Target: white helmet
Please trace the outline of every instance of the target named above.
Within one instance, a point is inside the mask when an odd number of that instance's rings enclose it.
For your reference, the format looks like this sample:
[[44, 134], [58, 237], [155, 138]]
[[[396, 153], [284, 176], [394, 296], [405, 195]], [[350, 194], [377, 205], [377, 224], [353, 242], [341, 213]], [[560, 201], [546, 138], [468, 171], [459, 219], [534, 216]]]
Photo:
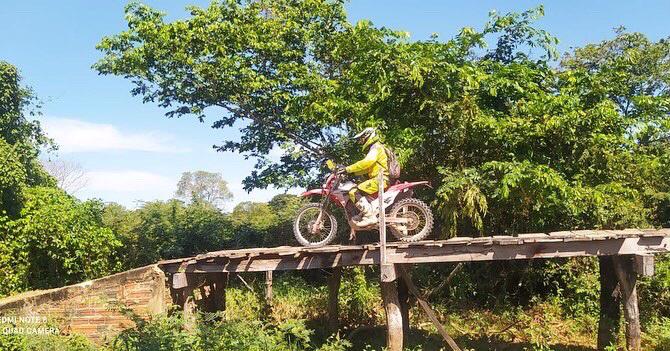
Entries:
[[364, 145], [369, 144], [370, 141], [374, 139], [377, 135], [376, 129], [372, 127], [367, 127], [353, 137], [355, 139], [361, 144]]

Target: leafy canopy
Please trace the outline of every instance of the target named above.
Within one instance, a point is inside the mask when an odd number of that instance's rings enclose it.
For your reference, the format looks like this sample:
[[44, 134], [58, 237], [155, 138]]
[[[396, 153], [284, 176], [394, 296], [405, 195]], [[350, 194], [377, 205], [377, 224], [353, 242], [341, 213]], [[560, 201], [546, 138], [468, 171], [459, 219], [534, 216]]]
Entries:
[[[306, 185], [316, 181], [323, 153], [344, 159], [359, 157], [352, 148], [335, 140], [370, 124], [382, 129], [386, 142], [399, 151], [407, 178], [429, 179], [437, 188], [435, 206], [440, 211], [444, 233], [506, 233], [574, 228], [641, 226], [668, 222], [668, 94], [668, 41], [650, 42], [643, 34], [619, 32], [614, 39], [570, 52], [558, 66], [554, 64], [556, 39], [533, 23], [544, 14], [541, 6], [522, 13], [493, 14], [480, 31], [467, 26], [451, 39], [409, 40], [407, 33], [376, 27], [368, 21], [349, 23], [341, 1], [311, 0], [268, 0], [264, 1], [215, 1], [207, 8], [190, 7], [190, 18], [167, 23], [162, 14], [147, 6], [133, 3], [126, 8], [128, 30], [103, 39], [98, 46], [105, 56], [94, 66], [100, 73], [124, 76], [136, 83], [133, 93], [169, 109], [168, 116], [194, 115], [202, 120], [215, 114], [214, 128], [238, 127], [242, 133], [239, 139], [227, 140], [218, 148], [260, 158], [254, 171], [245, 181], [246, 188]], [[265, 156], [278, 146], [284, 152], [278, 163]]]
[[21, 207], [21, 195], [24, 188], [28, 186], [52, 183], [37, 161], [40, 147], [51, 145], [37, 122], [28, 118], [37, 114], [39, 106], [31, 91], [21, 85], [21, 78], [15, 66], [0, 60], [0, 216], [7, 215], [11, 217], [17, 217]]
[[225, 202], [232, 199], [233, 195], [229, 189], [228, 184], [219, 173], [214, 173], [203, 171], [197, 171], [193, 172], [184, 172], [181, 177], [177, 185], [176, 197], [195, 203], [202, 202], [216, 206], [220, 206]]

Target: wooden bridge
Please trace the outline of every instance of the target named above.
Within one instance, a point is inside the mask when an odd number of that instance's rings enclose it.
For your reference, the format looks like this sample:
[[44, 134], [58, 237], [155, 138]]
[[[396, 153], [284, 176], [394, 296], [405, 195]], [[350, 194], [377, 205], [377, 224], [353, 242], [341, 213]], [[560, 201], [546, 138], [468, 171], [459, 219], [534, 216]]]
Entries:
[[332, 328], [337, 326], [337, 304], [341, 267], [360, 265], [381, 265], [381, 286], [388, 327], [387, 343], [390, 350], [402, 350], [404, 331], [408, 330], [408, 306], [409, 294], [413, 295], [453, 350], [460, 350], [444, 329], [419, 291], [412, 282], [408, 271], [412, 264], [506, 260], [522, 260], [593, 256], [600, 256], [601, 312], [598, 339], [599, 348], [604, 348], [615, 340], [620, 318], [620, 305], [623, 304], [628, 349], [640, 350], [640, 328], [636, 286], [637, 275], [653, 275], [654, 254], [670, 252], [670, 229], [628, 229], [623, 230], [590, 230], [524, 234], [516, 236], [460, 237], [444, 240], [411, 243], [393, 242], [386, 244], [383, 236], [380, 244], [358, 245], [331, 245], [317, 248], [284, 246], [280, 247], [216, 251], [192, 257], [158, 262], [158, 266], [167, 273], [173, 301], [186, 310], [196, 307], [210, 311], [225, 310], [225, 291], [229, 273], [252, 272], [268, 272], [266, 278], [270, 295], [272, 270], [334, 269], [329, 282], [329, 317]]

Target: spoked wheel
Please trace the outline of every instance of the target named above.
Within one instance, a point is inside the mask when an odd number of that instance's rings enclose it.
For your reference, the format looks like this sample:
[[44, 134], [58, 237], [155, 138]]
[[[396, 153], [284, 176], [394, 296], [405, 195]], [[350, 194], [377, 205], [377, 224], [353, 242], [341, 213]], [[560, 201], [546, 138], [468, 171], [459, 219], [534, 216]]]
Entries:
[[337, 231], [337, 222], [335, 216], [329, 212], [322, 209], [321, 203], [311, 203], [304, 206], [299, 210], [294, 222], [293, 228], [295, 237], [300, 244], [304, 246], [315, 247], [327, 245], [335, 238]]
[[429, 207], [423, 201], [413, 198], [407, 198], [401, 200], [394, 204], [390, 211], [389, 216], [399, 218], [405, 219], [406, 223], [390, 224], [389, 228], [392, 234], [401, 241], [408, 242], [413, 242], [425, 239], [431, 232], [433, 228], [433, 215]]

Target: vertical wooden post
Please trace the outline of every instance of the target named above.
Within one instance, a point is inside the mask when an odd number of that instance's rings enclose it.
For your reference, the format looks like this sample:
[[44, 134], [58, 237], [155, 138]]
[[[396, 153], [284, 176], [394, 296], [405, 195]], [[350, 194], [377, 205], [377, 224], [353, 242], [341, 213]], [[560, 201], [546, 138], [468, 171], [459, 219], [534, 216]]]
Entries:
[[401, 305], [398, 294], [397, 277], [396, 269], [395, 265], [387, 263], [386, 250], [386, 233], [384, 203], [384, 176], [382, 169], [378, 176], [378, 209], [380, 244], [379, 258], [381, 277], [381, 282], [380, 284], [387, 324], [387, 351], [403, 351], [403, 339], [404, 335], [403, 316]]
[[612, 345], [616, 345], [620, 327], [620, 319], [621, 315], [620, 310], [621, 296], [617, 288], [618, 284], [618, 280], [616, 275], [612, 256], [599, 256], [599, 263], [600, 299], [600, 314], [597, 345], [598, 350], [603, 350]]
[[270, 313], [272, 311], [273, 297], [273, 271], [266, 271], [265, 284], [265, 305], [266, 313]]
[[227, 273], [222, 272], [205, 273], [205, 280], [202, 285], [198, 288], [200, 293], [200, 300], [197, 307], [206, 312], [211, 312], [224, 311], [226, 307], [225, 304], [225, 291], [227, 284]]
[[224, 273], [217, 273], [217, 278], [214, 283], [214, 289], [212, 293], [213, 306], [216, 311], [226, 311], [226, 290], [228, 282], [228, 273], [222, 272]]
[[385, 216], [383, 196], [384, 196], [384, 178], [383, 169], [379, 171], [378, 180], [378, 200], [379, 207], [378, 211], [379, 221], [380, 247], [380, 264], [383, 265], [387, 263], [386, 252], [386, 237]]
[[[405, 336], [409, 335], [410, 331], [409, 312], [409, 303], [410, 293], [407, 284], [404, 279], [397, 279], [398, 289], [398, 294], [401, 312], [402, 316], [403, 328], [403, 332]], [[403, 265], [403, 268], [410, 277], [410, 272], [406, 269], [404, 267], [410, 265]]]
[[396, 281], [397, 279], [395, 267], [391, 264], [381, 265], [381, 281], [380, 285], [385, 311], [387, 326], [387, 351], [403, 351], [403, 320], [398, 293]]
[[341, 283], [341, 267], [336, 267], [332, 269], [332, 275], [328, 279], [328, 326], [331, 333], [336, 332], [339, 328], [339, 290]]
[[641, 350], [641, 328], [639, 316], [638, 299], [636, 287], [637, 279], [637, 275], [635, 272], [634, 256], [615, 256], [613, 259], [616, 274], [618, 278], [622, 297], [625, 323], [625, 329], [627, 349], [630, 351], [637, 351]]

